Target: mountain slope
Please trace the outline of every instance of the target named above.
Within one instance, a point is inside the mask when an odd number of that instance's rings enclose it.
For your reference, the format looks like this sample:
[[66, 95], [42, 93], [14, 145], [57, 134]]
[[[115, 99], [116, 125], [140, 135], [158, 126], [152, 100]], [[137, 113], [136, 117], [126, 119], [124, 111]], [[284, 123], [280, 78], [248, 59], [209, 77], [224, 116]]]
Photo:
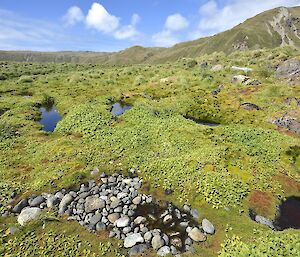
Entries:
[[0, 51], [0, 61], [16, 61], [39, 62], [72, 62], [112, 64], [161, 63], [169, 61], [175, 61], [179, 58], [186, 57], [192, 57], [215, 52], [223, 52], [227, 54], [239, 50], [271, 48], [290, 45], [291, 46], [300, 47], [300, 7], [295, 7], [291, 8], [279, 7], [262, 13], [252, 18], [251, 18], [231, 29], [210, 37], [202, 38], [197, 40], [181, 43], [169, 48], [147, 48], [136, 46], [114, 53], [75, 52], [62, 52], [48, 53], [19, 51]]

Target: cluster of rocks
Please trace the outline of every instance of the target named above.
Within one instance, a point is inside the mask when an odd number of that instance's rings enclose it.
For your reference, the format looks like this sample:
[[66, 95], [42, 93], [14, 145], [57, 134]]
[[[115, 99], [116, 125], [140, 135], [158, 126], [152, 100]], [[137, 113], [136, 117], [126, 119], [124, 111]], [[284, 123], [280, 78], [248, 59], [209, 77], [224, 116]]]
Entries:
[[261, 82], [259, 80], [255, 79], [251, 79], [250, 77], [242, 75], [235, 75], [234, 77], [233, 75], [232, 82], [234, 83], [238, 83], [248, 86], [256, 86], [261, 84]]
[[273, 124], [277, 125], [279, 127], [285, 128], [289, 131], [295, 133], [300, 134], [300, 121], [295, 118], [292, 117], [286, 114], [281, 117], [280, 117], [273, 121]]
[[129, 250], [129, 256], [141, 253], [150, 248], [156, 249], [158, 256], [164, 256], [170, 253], [174, 255], [188, 251], [194, 251], [192, 246], [193, 242], [201, 242], [205, 241], [208, 234], [214, 234], [215, 230], [214, 226], [206, 219], [203, 220], [201, 225], [196, 221], [199, 217], [198, 211], [186, 205], [181, 209], [172, 204], [167, 202], [159, 203], [149, 195], [139, 194], [138, 191], [142, 185], [142, 180], [137, 177], [124, 177], [117, 173], [110, 176], [102, 173], [99, 184], [93, 180], [81, 185], [78, 189], [61, 190], [53, 194], [44, 193], [38, 196], [33, 196], [22, 200], [10, 210], [18, 215], [18, 221], [22, 226], [31, 220], [38, 219], [43, 209], [48, 208], [58, 210], [58, 214], [62, 215], [65, 214], [69, 216], [67, 220], [75, 220], [87, 228], [92, 231], [98, 231], [109, 230], [109, 237], [112, 237], [124, 240], [124, 247]]
[[289, 80], [289, 82], [294, 83], [299, 83], [300, 81], [300, 60], [296, 58], [293, 58], [286, 61], [279, 65], [275, 73], [275, 76], [279, 78], [284, 78]]

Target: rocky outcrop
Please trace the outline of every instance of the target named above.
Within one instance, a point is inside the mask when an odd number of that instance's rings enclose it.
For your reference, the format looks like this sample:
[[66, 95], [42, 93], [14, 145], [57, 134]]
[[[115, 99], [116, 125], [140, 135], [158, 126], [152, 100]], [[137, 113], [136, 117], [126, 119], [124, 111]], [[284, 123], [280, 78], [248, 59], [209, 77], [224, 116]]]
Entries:
[[289, 60], [288, 60], [279, 65], [275, 73], [275, 76], [279, 78], [285, 78], [292, 82], [300, 82], [300, 60], [296, 58], [294, 58]]
[[[298, 30], [293, 22], [293, 18], [291, 14], [288, 9], [288, 8], [283, 7], [278, 10], [277, 14], [273, 17], [273, 20], [269, 21], [269, 24], [274, 31], [278, 33], [281, 38], [281, 46], [294, 46], [294, 42], [291, 36], [291, 32], [292, 33], [294, 37], [300, 39], [300, 34], [298, 34]], [[269, 33], [273, 34], [272, 33], [269, 28]]]
[[286, 114], [281, 117], [273, 121], [273, 123], [279, 127], [285, 128], [289, 131], [298, 134], [300, 134], [300, 121], [295, 118], [292, 117]]

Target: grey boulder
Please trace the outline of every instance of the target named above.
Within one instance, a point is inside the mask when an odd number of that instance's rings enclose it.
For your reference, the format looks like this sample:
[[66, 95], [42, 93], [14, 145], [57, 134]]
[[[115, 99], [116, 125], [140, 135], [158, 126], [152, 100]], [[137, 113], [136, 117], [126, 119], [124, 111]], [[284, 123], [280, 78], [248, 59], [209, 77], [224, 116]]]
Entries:
[[164, 246], [165, 243], [161, 236], [159, 234], [155, 235], [152, 239], [151, 244], [153, 249], [156, 250]]
[[266, 218], [262, 216], [258, 215], [255, 216], [255, 221], [260, 224], [265, 225], [271, 228], [272, 229], [274, 229], [274, 226], [272, 222]]
[[24, 199], [20, 201], [12, 210], [12, 212], [16, 213], [20, 213], [22, 210], [24, 208], [28, 206], [28, 202], [27, 199]]
[[57, 213], [62, 214], [66, 211], [68, 205], [72, 202], [73, 198], [70, 194], [66, 194], [62, 199], [59, 206], [59, 212]]
[[133, 246], [129, 251], [128, 253], [130, 257], [131, 256], [132, 256], [140, 254], [144, 252], [148, 249], [148, 246], [145, 244], [140, 244]]
[[30, 221], [38, 219], [41, 213], [41, 209], [36, 207], [29, 207], [31, 208], [27, 208], [23, 209], [17, 219], [18, 223], [22, 226], [23, 226]]
[[98, 197], [94, 196], [90, 196], [86, 198], [85, 207], [85, 208], [86, 213], [89, 213], [96, 210], [101, 209], [105, 207], [105, 201]]
[[192, 229], [188, 234], [189, 237], [196, 242], [202, 242], [206, 240], [206, 236], [201, 232], [201, 230], [195, 227], [195, 228]]
[[135, 233], [130, 235], [129, 235], [125, 238], [124, 243], [124, 247], [126, 248], [130, 248], [137, 244], [138, 243], [143, 243], [144, 241], [144, 240], [140, 233]]
[[115, 225], [119, 228], [123, 228], [128, 226], [130, 222], [130, 220], [128, 216], [123, 216], [125, 217], [119, 218], [119, 219], [115, 221]]
[[158, 256], [165, 256], [171, 253], [171, 250], [169, 246], [164, 246], [160, 248], [157, 253]]
[[215, 230], [215, 229], [213, 225], [209, 220], [205, 219], [203, 219], [202, 223], [202, 227], [203, 231], [207, 233], [208, 234], [214, 234]]
[[41, 206], [39, 205], [45, 201], [45, 198], [42, 196], [38, 196], [33, 199], [32, 200], [30, 203], [31, 208], [32, 207], [36, 207]]

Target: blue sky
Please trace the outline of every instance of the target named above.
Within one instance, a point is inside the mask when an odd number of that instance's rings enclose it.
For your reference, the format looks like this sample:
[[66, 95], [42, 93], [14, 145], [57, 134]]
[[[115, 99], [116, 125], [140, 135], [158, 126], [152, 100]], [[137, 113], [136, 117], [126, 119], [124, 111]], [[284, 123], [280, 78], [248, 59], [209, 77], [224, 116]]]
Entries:
[[82, 0], [0, 0], [0, 50], [25, 50], [48, 51], [70, 50], [95, 51], [117, 51], [134, 45], [151, 46], [161, 46], [168, 47], [180, 42], [214, 34], [226, 30], [263, 11], [280, 6], [300, 6], [300, 0], [180, 0], [102, 0], [96, 1]]

